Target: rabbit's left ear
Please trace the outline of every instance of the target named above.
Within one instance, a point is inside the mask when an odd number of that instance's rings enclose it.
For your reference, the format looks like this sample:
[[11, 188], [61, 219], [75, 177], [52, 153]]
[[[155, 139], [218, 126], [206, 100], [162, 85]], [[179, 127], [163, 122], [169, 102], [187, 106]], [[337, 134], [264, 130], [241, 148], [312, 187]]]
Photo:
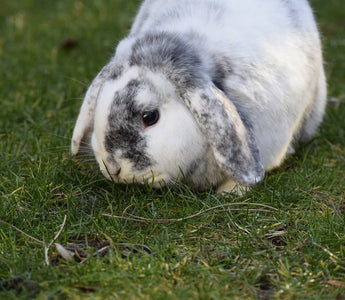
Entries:
[[94, 115], [97, 102], [98, 95], [101, 88], [107, 78], [116, 76], [116, 69], [111, 61], [110, 63], [103, 68], [95, 78], [91, 84], [87, 91], [77, 119], [75, 127], [73, 132], [71, 146], [71, 155], [77, 155], [80, 151], [83, 146], [88, 147], [88, 139], [93, 130], [94, 119]]
[[247, 186], [254, 185], [263, 179], [264, 171], [259, 152], [255, 139], [249, 127], [244, 124], [238, 111], [230, 99], [220, 90], [210, 83], [208, 87], [187, 92], [181, 95], [182, 101], [186, 104], [202, 131], [205, 135], [214, 154], [215, 159], [222, 170], [229, 176], [237, 182]]

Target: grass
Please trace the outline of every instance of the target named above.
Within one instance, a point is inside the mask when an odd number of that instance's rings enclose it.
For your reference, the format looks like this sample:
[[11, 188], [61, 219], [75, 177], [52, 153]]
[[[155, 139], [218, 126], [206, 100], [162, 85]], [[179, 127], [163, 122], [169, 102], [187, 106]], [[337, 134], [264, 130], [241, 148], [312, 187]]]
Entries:
[[[302, 147], [278, 169], [268, 174], [263, 183], [243, 198], [216, 195], [212, 192], [197, 193], [182, 185], [172, 189], [152, 190], [148, 187], [116, 186], [105, 180], [94, 164], [74, 161], [69, 156], [69, 142], [83, 93], [93, 77], [106, 62], [117, 43], [128, 30], [140, 1], [119, 0], [115, 1], [95, 0], [76, 1], [2, 0], [0, 13], [0, 219], [10, 225], [0, 223], [0, 299], [32, 298], [45, 299], [102, 299], [106, 298], [123, 299], [319, 299], [345, 299], [345, 203], [344, 199], [345, 171], [345, 4], [343, 0], [311, 0], [322, 32], [329, 86], [329, 95], [340, 100], [339, 105], [330, 105], [319, 135], [309, 144]], [[61, 228], [57, 242], [65, 247], [69, 246], [79, 256], [69, 262], [60, 257], [55, 247], [49, 249], [49, 266], [45, 264], [44, 246], [50, 243]], [[139, 222], [134, 216], [151, 219], [182, 219], [175, 222]], [[16, 230], [13, 225], [44, 243], [37, 242]], [[124, 219], [106, 217], [105, 213], [128, 217]], [[183, 219], [203, 210], [206, 212], [188, 219]], [[235, 203], [223, 209], [209, 208]], [[66, 214], [66, 225], [60, 228]], [[105, 246], [106, 252], [98, 251]]]

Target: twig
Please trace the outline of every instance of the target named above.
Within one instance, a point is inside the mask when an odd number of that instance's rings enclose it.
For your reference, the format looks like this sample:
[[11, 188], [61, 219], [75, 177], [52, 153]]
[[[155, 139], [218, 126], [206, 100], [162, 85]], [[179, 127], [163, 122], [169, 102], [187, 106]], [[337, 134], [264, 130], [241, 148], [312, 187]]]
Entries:
[[65, 226], [67, 218], [67, 214], [66, 216], [65, 214], [63, 222], [61, 225], [61, 227], [57, 234], [55, 236], [53, 240], [49, 243], [48, 247], [52, 246], [58, 238], [63, 230]]
[[100, 249], [98, 249], [95, 253], [94, 252], [92, 256], [95, 257], [101, 255], [109, 249], [110, 245], [106, 245], [108, 246], [105, 246]]
[[45, 257], [45, 262], [48, 267], [50, 265], [49, 260], [49, 250], [52, 245], [53, 245], [60, 235], [64, 228], [66, 223], [67, 215], [65, 215], [64, 218], [63, 223], [62, 223], [60, 228], [58, 232], [52, 240], [48, 245], [45, 245], [44, 253]]
[[55, 242], [61, 233], [64, 227], [66, 222], [67, 217], [65, 214], [64, 219], [64, 220], [58, 232], [55, 236], [53, 240], [47, 245], [45, 242], [38, 239], [26, 233], [22, 230], [11, 224], [5, 221], [1, 220], [0, 219], [0, 223], [10, 227], [11, 228], [19, 232], [30, 239], [44, 246], [44, 251], [45, 261], [46, 265], [49, 265], [49, 258], [48, 253], [50, 248]]
[[[232, 203], [224, 204], [216, 206], [203, 210], [191, 215], [185, 217], [174, 219], [151, 219], [132, 215], [127, 213], [128, 217], [124, 216], [113, 215], [106, 213], [102, 213], [103, 216], [137, 222], [147, 223], [164, 224], [175, 223], [188, 220], [199, 217], [204, 214], [211, 212], [217, 213], [227, 211], [242, 211], [245, 209], [233, 208], [235, 209], [226, 208], [228, 207], [238, 205], [251, 205], [266, 208], [268, 209], [246, 209], [246, 211], [252, 211], [269, 212], [273, 210], [278, 212], [278, 209], [264, 204], [252, 203], [248, 203], [242, 202], [244, 203]], [[222, 210], [218, 209], [222, 208]]]
[[38, 243], [45, 246], [46, 245], [44, 241], [39, 240], [36, 238], [26, 233], [20, 229], [13, 225], [2, 220], [0, 220], [0, 223], [6, 225], [15, 230], [21, 233], [32, 240], [33, 240]]

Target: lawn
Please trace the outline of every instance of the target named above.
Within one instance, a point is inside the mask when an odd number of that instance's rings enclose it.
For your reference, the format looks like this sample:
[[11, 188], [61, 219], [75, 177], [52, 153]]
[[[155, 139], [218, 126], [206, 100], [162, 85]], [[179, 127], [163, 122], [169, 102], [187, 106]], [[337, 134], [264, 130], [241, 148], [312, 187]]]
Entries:
[[[0, 12], [0, 299], [30, 298], [47, 299], [225, 299], [345, 299], [345, 33], [345, 0], [311, 0], [322, 33], [329, 89], [330, 102], [325, 120], [317, 137], [302, 147], [279, 168], [268, 174], [260, 185], [242, 198], [229, 195], [218, 196], [212, 191], [198, 193], [184, 186], [171, 189], [153, 190], [149, 187], [117, 186], [105, 180], [91, 159], [73, 160], [69, 154], [70, 137], [86, 87], [109, 58], [119, 40], [127, 33], [139, 4], [139, 0], [64, 0], [54, 1], [32, 0], [1, 0]], [[70, 251], [62, 257], [63, 251], [55, 246], [53, 241]], [[74, 256], [69, 262], [67, 255], [73, 252]]]

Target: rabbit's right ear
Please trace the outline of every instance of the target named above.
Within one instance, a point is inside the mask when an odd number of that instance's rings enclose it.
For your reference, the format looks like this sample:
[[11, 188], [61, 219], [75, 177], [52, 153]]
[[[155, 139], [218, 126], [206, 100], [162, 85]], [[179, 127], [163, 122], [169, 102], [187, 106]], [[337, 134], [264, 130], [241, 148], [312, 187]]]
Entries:
[[88, 89], [86, 94], [77, 119], [75, 127], [73, 132], [71, 146], [71, 154], [76, 155], [78, 154], [83, 145], [87, 146], [88, 141], [87, 140], [92, 132], [93, 128], [95, 108], [96, 108], [97, 100], [99, 92], [106, 79], [112, 77], [116, 77], [116, 68], [113, 62], [111, 62], [103, 68], [95, 78]]
[[182, 99], [191, 112], [198, 125], [205, 135], [212, 150], [217, 163], [224, 172], [232, 179], [245, 186], [250, 186], [254, 185], [263, 179], [264, 171], [259, 152], [254, 136], [251, 131], [249, 124], [244, 123], [237, 109], [230, 99], [220, 90], [211, 83], [206, 83], [204, 88], [189, 91], [183, 94]]

